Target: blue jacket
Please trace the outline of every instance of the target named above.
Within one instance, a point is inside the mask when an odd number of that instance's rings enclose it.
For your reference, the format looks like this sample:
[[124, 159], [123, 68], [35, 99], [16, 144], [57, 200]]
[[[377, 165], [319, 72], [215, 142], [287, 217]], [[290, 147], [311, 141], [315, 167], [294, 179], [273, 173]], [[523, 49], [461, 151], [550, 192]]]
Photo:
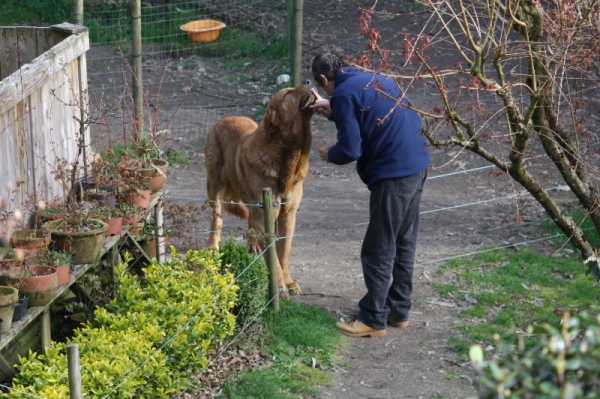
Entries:
[[[344, 165], [356, 160], [356, 166], [359, 177], [369, 188], [378, 181], [409, 176], [419, 172], [429, 166], [431, 162], [425, 139], [420, 133], [422, 127], [419, 115], [415, 112], [378, 93], [375, 86], [387, 92], [394, 98], [400, 98], [400, 91], [392, 78], [356, 70], [355, 68], [344, 67], [336, 74], [334, 91], [330, 99], [332, 118], [336, 125], [338, 143], [329, 149], [328, 156], [331, 162], [338, 165]], [[403, 104], [409, 103], [405, 96]]]

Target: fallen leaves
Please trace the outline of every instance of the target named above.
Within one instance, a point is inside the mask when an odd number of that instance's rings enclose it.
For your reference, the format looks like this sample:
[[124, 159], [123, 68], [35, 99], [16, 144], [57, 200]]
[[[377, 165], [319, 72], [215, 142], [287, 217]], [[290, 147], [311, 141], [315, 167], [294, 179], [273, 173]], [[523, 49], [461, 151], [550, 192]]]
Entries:
[[237, 372], [260, 369], [270, 364], [266, 356], [256, 351], [250, 354], [247, 353], [243, 350], [238, 348], [228, 351], [227, 355], [216, 358], [216, 354], [209, 357], [210, 361], [209, 366], [200, 374], [196, 375], [196, 387], [184, 393], [180, 396], [185, 399], [210, 399], [219, 397], [221, 393], [221, 385], [232, 372]]

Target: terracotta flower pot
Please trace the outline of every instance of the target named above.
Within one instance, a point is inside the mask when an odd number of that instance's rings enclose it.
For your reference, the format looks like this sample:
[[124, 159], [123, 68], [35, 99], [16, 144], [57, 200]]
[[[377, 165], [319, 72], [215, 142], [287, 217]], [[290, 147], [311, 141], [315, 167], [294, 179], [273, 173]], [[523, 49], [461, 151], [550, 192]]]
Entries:
[[37, 217], [37, 222], [38, 226], [35, 227], [41, 228], [47, 222], [59, 219], [63, 216], [61, 216], [63, 210], [59, 205], [54, 207], [49, 207], [42, 211], [38, 212]]
[[19, 299], [18, 289], [7, 286], [0, 286], [0, 317], [3, 321], [2, 326], [0, 330], [0, 334], [5, 334], [10, 330], [12, 323], [14, 311]]
[[137, 212], [135, 212], [131, 214], [123, 217], [122, 224], [124, 225], [128, 225], [137, 223], [139, 220], [139, 213]]
[[108, 223], [108, 228], [105, 234], [105, 236], [107, 236], [120, 235], [122, 230], [123, 221], [123, 217], [118, 217], [118, 218], [106, 220], [107, 225]]
[[83, 328], [85, 324], [90, 322], [93, 321], [93, 314], [85, 312], [79, 312], [71, 314], [70, 318], [72, 325], [73, 328]]
[[140, 169], [139, 173], [143, 180], [144, 180], [147, 178], [149, 178], [155, 175], [156, 171], [156, 169], [152, 167], [146, 167], [141, 169]]
[[166, 181], [166, 175], [162, 173], [160, 173], [148, 179], [145, 183], [146, 185], [150, 190], [152, 194], [158, 192], [164, 185]]
[[168, 171], [169, 165], [168, 161], [161, 159], [152, 159], [153, 164], [160, 169], [161, 173], [166, 175], [167, 171]]
[[39, 229], [25, 229], [13, 232], [11, 239], [11, 243], [13, 247], [17, 248], [28, 249], [38, 249], [42, 248], [47, 247], [50, 242], [50, 232], [45, 230]]
[[12, 286], [18, 286], [19, 294], [25, 294], [29, 296], [29, 306], [44, 306], [51, 302], [55, 295], [58, 284], [58, 276], [56, 268], [48, 266], [31, 266], [28, 273], [24, 273], [22, 269], [9, 276]]
[[96, 202], [102, 205], [113, 209], [116, 205], [116, 196], [114, 191], [102, 191], [98, 192], [95, 188], [84, 191], [84, 199], [89, 202]]
[[140, 222], [133, 223], [130, 232], [132, 236], [136, 237], [140, 235], [143, 228], [144, 228], [145, 222], [143, 221], [138, 221]]
[[57, 266], [58, 284], [59, 286], [68, 283], [70, 278], [70, 268], [71, 268], [70, 264], [66, 264], [66, 265]]
[[52, 242], [50, 246], [51, 249], [64, 252], [70, 252], [75, 254], [74, 264], [88, 264], [96, 262], [100, 257], [101, 252], [105, 237], [105, 233], [108, 227], [106, 223], [97, 219], [90, 219], [88, 220], [103, 227], [83, 232], [71, 232], [58, 230], [61, 224], [66, 222], [64, 219], [59, 219], [43, 225], [47, 230], [51, 231]]
[[[156, 242], [156, 237], [139, 241], [139, 245], [150, 258], [155, 258], [157, 257]], [[164, 240], [165, 248], [167, 248], [168, 244], [168, 236], [166, 233], [164, 236]]]
[[138, 194], [128, 194], [124, 196], [124, 201], [129, 205], [136, 205], [140, 208], [145, 209], [149, 208], [151, 195], [151, 191], [152, 190], [148, 189]]

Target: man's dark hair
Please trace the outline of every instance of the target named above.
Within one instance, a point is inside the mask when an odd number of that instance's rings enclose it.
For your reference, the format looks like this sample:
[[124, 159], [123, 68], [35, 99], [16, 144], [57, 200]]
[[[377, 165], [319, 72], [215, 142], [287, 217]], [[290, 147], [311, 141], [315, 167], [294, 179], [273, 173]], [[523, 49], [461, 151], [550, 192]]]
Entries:
[[346, 65], [346, 62], [340, 57], [334, 54], [328, 52], [315, 57], [312, 62], [312, 74], [315, 81], [316, 81], [320, 86], [322, 82], [318, 75], [323, 75], [329, 80], [335, 80], [336, 73], [344, 66]]

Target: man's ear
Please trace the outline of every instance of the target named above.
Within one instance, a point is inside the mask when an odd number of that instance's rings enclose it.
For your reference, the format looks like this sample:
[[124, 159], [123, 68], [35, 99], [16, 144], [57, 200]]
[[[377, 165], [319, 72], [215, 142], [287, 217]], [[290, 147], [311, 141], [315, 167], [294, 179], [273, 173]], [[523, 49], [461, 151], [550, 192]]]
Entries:
[[328, 80], [322, 73], [321, 75], [320, 73], [319, 78], [321, 82], [320, 82], [323, 88], [324, 87], [327, 85], [328, 81]]

